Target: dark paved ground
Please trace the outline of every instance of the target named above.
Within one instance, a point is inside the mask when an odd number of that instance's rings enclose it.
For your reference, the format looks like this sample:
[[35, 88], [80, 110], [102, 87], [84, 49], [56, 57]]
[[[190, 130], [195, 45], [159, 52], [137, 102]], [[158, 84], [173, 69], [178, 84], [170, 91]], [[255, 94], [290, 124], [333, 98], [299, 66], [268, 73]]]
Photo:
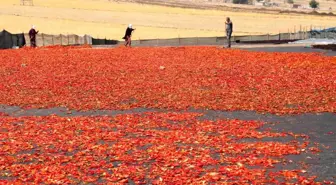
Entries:
[[[297, 115], [283, 115], [261, 114], [249, 111], [237, 111], [231, 112], [207, 110], [199, 110], [191, 109], [183, 112], [199, 112], [205, 114], [200, 119], [210, 120], [223, 119], [257, 120], [258, 120], [270, 123], [265, 125], [262, 129], [270, 129], [279, 132], [292, 132], [298, 134], [305, 134], [309, 136], [310, 146], [318, 147], [321, 151], [318, 155], [313, 154], [309, 151], [301, 155], [287, 156], [288, 160], [294, 161], [292, 165], [286, 166], [286, 169], [300, 166], [301, 162], [305, 162], [309, 167], [307, 174], [318, 176], [318, 180], [328, 180], [332, 182], [336, 181], [336, 113], [313, 113]], [[89, 111], [81, 112], [68, 110], [64, 108], [38, 109], [23, 109], [13, 106], [0, 105], [0, 113], [5, 113], [11, 116], [45, 116], [53, 114], [64, 117], [83, 116], [101, 116], [106, 115], [113, 116], [121, 114], [152, 112], [166, 112], [169, 110], [147, 109], [141, 108], [123, 111], [109, 110]], [[261, 141], [277, 141], [284, 142], [291, 141], [293, 137], [280, 138], [282, 139], [272, 138], [267, 138]], [[275, 168], [282, 169], [281, 165], [279, 165]], [[259, 141], [251, 139], [247, 142]]]
[[[250, 45], [244, 44], [239, 44], [233, 43], [232, 48], [245, 50], [252, 51], [274, 52], [291, 52], [312, 53], [320, 53], [327, 56], [336, 56], [336, 51], [321, 49], [314, 48], [301, 45], [300, 46], [287, 44], [287, 45], [282, 44], [280, 45], [272, 44], [274, 45], [268, 44], [248, 44]], [[142, 44], [140, 45], [136, 45], [133, 47], [179, 47], [179, 45], [171, 45], [167, 44], [151, 45]], [[95, 48], [112, 48], [119, 47], [121, 46], [115, 45], [96, 45], [92, 47]], [[219, 48], [223, 46], [213, 45], [211, 46], [218, 46]]]
[[315, 52], [323, 54], [327, 56], [336, 56], [336, 51], [329, 50], [317, 49], [309, 47], [300, 46], [282, 47], [253, 47], [253, 46], [250, 48], [240, 48], [243, 50], [256, 51], [273, 52], [295, 52], [310, 53]]

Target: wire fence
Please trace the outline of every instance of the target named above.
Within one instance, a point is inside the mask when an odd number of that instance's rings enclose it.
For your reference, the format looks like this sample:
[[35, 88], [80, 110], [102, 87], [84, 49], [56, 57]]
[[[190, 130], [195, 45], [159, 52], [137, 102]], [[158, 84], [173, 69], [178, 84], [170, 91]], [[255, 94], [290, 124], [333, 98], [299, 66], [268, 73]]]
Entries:
[[[314, 38], [318, 38], [336, 39], [336, 28], [320, 29], [310, 29], [308, 32], [307, 29], [303, 30], [301, 29], [297, 32], [292, 32], [275, 34], [253, 35], [236, 36], [232, 36], [231, 41], [234, 43], [286, 43], [294, 41], [307, 39]], [[93, 45], [119, 45], [123, 43], [122, 41], [107, 39], [93, 38], [89, 35], [85, 35], [81, 36], [73, 34], [65, 35], [62, 34], [58, 35], [54, 35], [39, 33], [36, 38], [36, 42], [37, 46], [65, 45], [86, 45], [84, 44]], [[133, 38], [132, 45], [135, 46], [172, 46], [195, 45], [222, 45], [226, 44], [227, 39], [223, 36], [224, 37], [202, 37], [182, 38], [160, 39], [149, 39]], [[28, 47], [30, 45], [30, 41], [28, 33], [24, 33], [25, 42]]]
[[[59, 34], [61, 35], [53, 35], [41, 33], [36, 35], [36, 42], [37, 46], [42, 46], [61, 45], [83, 45], [85, 44], [92, 45], [92, 37], [88, 35], [81, 36], [73, 34], [67, 35]], [[25, 35], [26, 44], [29, 46], [30, 45], [30, 41], [29, 36], [26, 32], [24, 35]]]
[[[195, 45], [224, 45], [227, 41], [226, 37], [199, 37], [183, 38], [161, 39], [141, 39], [139, 38], [132, 41], [132, 46], [172, 46]], [[231, 39], [232, 42], [237, 43], [285, 43], [298, 40], [307, 39], [311, 37], [311, 34], [308, 32], [300, 32], [296, 33], [282, 33], [276, 34], [256, 35], [234, 36]], [[111, 40], [97, 39], [93, 38], [92, 45], [110, 45]], [[116, 42], [112, 40], [115, 46], [124, 42]]]
[[[249, 44], [256, 43], [269, 43], [278, 44], [292, 42], [299, 40], [302, 40], [314, 38], [318, 38], [336, 39], [336, 32], [330, 31], [318, 31], [315, 30], [311, 31], [302, 31], [290, 33], [269, 34], [261, 35], [254, 35], [236, 36], [232, 36], [231, 41], [234, 43], [251, 43]], [[161, 39], [142, 39], [138, 38], [138, 39], [132, 41], [132, 46], [172, 46], [195, 45], [225, 45], [227, 41], [226, 37], [201, 37], [183, 38]], [[105, 44], [94, 42], [93, 40], [93, 45], [103, 45]], [[115, 44], [120, 44], [123, 42], [119, 42]]]

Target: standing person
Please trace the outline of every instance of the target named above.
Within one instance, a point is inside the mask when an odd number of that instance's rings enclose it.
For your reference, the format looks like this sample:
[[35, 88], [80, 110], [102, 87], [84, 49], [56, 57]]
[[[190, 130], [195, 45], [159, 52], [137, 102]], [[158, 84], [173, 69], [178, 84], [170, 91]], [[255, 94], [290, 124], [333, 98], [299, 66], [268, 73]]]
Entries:
[[36, 47], [36, 35], [37, 35], [39, 31], [37, 31], [35, 30], [35, 26], [33, 25], [29, 32], [29, 36], [31, 45], [31, 47]]
[[125, 45], [127, 48], [127, 46], [131, 47], [131, 39], [132, 33], [135, 29], [132, 28], [132, 24], [129, 24], [128, 28], [126, 29], [125, 36], [122, 38], [125, 39]]
[[231, 46], [231, 37], [233, 30], [233, 24], [229, 17], [227, 17], [226, 20], [225, 24], [226, 30], [226, 35], [228, 44], [227, 47], [230, 48]]

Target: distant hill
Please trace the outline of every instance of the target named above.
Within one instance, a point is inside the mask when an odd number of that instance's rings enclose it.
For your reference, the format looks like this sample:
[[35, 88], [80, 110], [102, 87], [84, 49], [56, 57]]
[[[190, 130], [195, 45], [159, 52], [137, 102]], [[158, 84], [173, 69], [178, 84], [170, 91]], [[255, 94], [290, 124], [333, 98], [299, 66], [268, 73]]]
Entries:
[[[247, 9], [251, 11], [264, 11], [262, 12], [269, 11], [275, 11], [289, 13], [310, 13], [314, 11], [309, 6], [309, 0], [293, 0], [293, 4], [288, 3], [287, 4], [288, 0], [246, 0], [247, 4], [235, 4], [231, 3], [235, 0], [110, 0], [108, 1], [123, 2], [130, 2], [144, 4], [160, 5], [174, 7], [205, 9], [228, 10], [232, 10]], [[320, 13], [322, 14], [320, 15], [336, 13], [336, 0], [318, 0], [320, 3], [320, 7], [315, 14]]]

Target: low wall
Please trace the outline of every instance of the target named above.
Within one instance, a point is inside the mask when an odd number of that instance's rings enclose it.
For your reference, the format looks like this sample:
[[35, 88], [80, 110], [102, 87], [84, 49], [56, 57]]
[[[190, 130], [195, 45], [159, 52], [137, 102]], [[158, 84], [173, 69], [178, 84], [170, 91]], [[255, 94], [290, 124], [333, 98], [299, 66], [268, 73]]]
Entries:
[[[187, 45], [185, 46], [192, 45], [225, 45], [227, 41], [226, 37], [201, 37], [183, 38], [161, 39], [155, 39], [133, 40], [132, 43], [133, 46], [178, 46]], [[232, 36], [231, 43], [248, 43], [252, 44], [263, 43], [275, 43], [273, 44], [282, 43], [286, 43], [302, 39], [307, 39], [312, 35], [307, 32], [301, 32], [297, 33], [282, 33], [273, 35], [267, 34], [269, 35], [254, 35], [236, 36]], [[119, 41], [102, 39], [97, 39], [93, 38], [93, 45], [119, 45], [123, 43]], [[98, 40], [102, 40], [99, 43]]]
[[[260, 35], [232, 36], [231, 43], [248, 43], [252, 44], [263, 43], [286, 43], [298, 40], [306, 39], [311, 38], [336, 38], [336, 33], [332, 32], [317, 32], [312, 31], [308, 32], [286, 33]], [[105, 39], [93, 38], [88, 35], [81, 36], [75, 35], [51, 35], [42, 33], [37, 35], [37, 46], [64, 45], [81, 45], [85, 44], [94, 45], [119, 45], [124, 43], [122, 41]], [[133, 40], [132, 43], [133, 46], [162, 46], [203, 45], [225, 45], [227, 41], [225, 36], [221, 37], [201, 37], [183, 38], [161, 39], [153, 39]], [[26, 43], [29, 47], [30, 43], [28, 34], [25, 34]]]
[[321, 49], [325, 49], [329, 50], [336, 51], [336, 44], [330, 44], [326, 45], [313, 45], [313, 48]]

